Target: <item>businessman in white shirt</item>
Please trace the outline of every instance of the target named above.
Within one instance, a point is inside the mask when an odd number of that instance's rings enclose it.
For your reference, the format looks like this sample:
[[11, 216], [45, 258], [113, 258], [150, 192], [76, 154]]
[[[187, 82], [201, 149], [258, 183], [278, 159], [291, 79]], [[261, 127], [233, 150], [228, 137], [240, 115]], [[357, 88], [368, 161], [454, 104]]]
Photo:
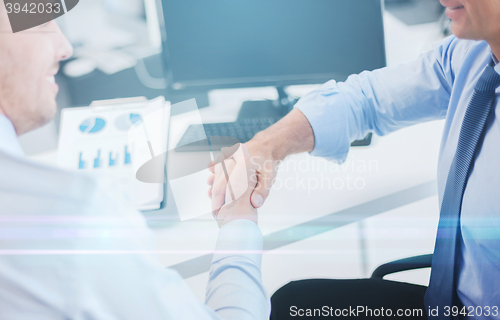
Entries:
[[54, 21], [19, 33], [12, 33], [5, 7], [2, 3], [0, 9], [0, 319], [30, 320], [81, 319], [153, 320], [158, 319], [267, 319], [270, 312], [269, 300], [261, 281], [260, 264], [262, 245], [262, 236], [256, 224], [257, 212], [250, 203], [250, 194], [255, 186], [248, 182], [256, 172], [248, 163], [248, 152], [242, 147], [240, 156], [228, 160], [227, 166], [233, 186], [244, 186], [243, 196], [215, 211], [220, 231], [208, 282], [205, 305], [197, 300], [177, 272], [164, 268], [155, 255], [152, 235], [140, 213], [133, 209], [123, 196], [113, 192], [113, 183], [102, 178], [39, 164], [25, 158], [16, 137], [44, 124], [53, 118], [57, 110], [55, 100], [58, 89], [54, 79], [60, 61], [71, 56], [73, 50]]

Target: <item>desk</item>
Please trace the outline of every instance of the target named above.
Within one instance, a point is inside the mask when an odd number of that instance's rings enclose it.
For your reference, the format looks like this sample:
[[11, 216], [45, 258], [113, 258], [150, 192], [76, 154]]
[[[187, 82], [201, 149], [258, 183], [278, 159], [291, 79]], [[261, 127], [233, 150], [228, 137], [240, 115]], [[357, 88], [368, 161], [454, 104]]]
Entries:
[[[438, 121], [410, 127], [381, 138], [375, 138], [371, 147], [352, 149], [345, 165], [335, 168], [321, 159], [302, 154], [292, 157], [285, 162], [277, 178], [284, 183], [274, 187], [266, 203], [259, 211], [260, 226], [266, 238], [265, 247], [270, 250], [263, 255], [263, 281], [270, 294], [282, 285], [293, 279], [326, 277], [355, 278], [368, 276], [375, 267], [384, 262], [432, 251], [438, 220], [438, 207], [435, 182], [438, 152], [444, 122]], [[174, 221], [175, 207], [170, 200], [166, 209], [147, 216], [154, 231], [161, 260], [165, 266], [172, 266], [181, 272], [197, 297], [203, 301], [210, 253], [214, 249], [218, 229], [216, 223], [207, 217], [181, 222]], [[388, 65], [417, 57], [420, 52], [430, 48], [430, 44], [441, 37], [435, 23], [408, 27], [386, 13], [385, 21]], [[233, 121], [236, 117], [236, 106], [249, 98], [275, 98], [273, 88], [227, 90], [212, 92], [210, 98], [212, 106], [201, 111], [204, 121]], [[183, 114], [172, 117], [170, 145], [174, 146], [189, 123], [192, 114]], [[406, 275], [402, 279], [425, 284], [428, 280], [428, 270]], [[299, 96], [311, 90], [313, 86], [291, 87], [289, 92]], [[54, 152], [32, 157], [41, 161], [54, 161]]]

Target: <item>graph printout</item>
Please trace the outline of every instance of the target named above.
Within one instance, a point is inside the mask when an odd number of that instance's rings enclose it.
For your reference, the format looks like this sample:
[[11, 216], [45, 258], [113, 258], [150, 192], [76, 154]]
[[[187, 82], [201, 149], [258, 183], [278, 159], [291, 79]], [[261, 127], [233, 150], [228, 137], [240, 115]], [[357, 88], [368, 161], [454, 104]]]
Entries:
[[130, 144], [128, 131], [135, 126], [141, 126], [147, 122], [147, 115], [155, 110], [163, 110], [163, 112], [155, 112], [155, 116], [160, 115], [162, 119], [156, 119], [164, 124], [161, 134], [155, 134], [155, 137], [162, 137], [158, 143], [167, 145], [167, 140], [170, 111], [170, 106], [162, 96], [153, 100], [119, 105], [73, 108], [62, 109], [58, 159], [58, 164], [64, 168], [100, 174], [110, 175], [117, 182], [120, 189], [131, 201], [138, 210], [149, 210], [158, 209], [163, 201], [164, 189], [164, 183], [146, 183], [138, 181], [135, 176], [134, 166], [132, 162], [135, 157], [133, 153], [135, 148]]

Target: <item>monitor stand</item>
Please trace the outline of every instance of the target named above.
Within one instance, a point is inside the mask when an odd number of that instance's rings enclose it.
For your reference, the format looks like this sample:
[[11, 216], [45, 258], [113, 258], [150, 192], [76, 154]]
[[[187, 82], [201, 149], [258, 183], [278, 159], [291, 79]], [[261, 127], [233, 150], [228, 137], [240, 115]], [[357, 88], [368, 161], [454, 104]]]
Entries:
[[247, 101], [243, 102], [239, 112], [237, 121], [240, 121], [244, 119], [263, 118], [280, 118], [285, 116], [289, 112], [293, 109], [293, 107], [298, 100], [291, 97], [286, 93], [283, 87], [277, 87], [278, 95], [278, 100], [251, 101]]
[[172, 116], [184, 113], [193, 109], [184, 110], [186, 109], [176, 107], [175, 104], [181, 102], [192, 99], [195, 99], [198, 110], [209, 106], [209, 99], [207, 91], [193, 90], [179, 90], [175, 91], [173, 90], [166, 93], [168, 98], [171, 102], [172, 106], [171, 114]]

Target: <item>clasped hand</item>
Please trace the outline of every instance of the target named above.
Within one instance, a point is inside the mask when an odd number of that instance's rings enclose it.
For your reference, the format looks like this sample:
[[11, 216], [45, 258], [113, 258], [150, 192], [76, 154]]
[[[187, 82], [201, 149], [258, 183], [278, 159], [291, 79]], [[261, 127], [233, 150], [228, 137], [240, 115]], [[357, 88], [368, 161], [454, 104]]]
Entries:
[[244, 144], [238, 144], [229, 148], [223, 148], [221, 156], [217, 159], [216, 164], [212, 162], [209, 168], [212, 173], [209, 177], [207, 181], [210, 187], [208, 193], [209, 196], [212, 200], [212, 212], [220, 227], [231, 221], [241, 219], [247, 219], [257, 223], [257, 210], [252, 206], [250, 198], [257, 184], [256, 166], [252, 163], [250, 154]]

